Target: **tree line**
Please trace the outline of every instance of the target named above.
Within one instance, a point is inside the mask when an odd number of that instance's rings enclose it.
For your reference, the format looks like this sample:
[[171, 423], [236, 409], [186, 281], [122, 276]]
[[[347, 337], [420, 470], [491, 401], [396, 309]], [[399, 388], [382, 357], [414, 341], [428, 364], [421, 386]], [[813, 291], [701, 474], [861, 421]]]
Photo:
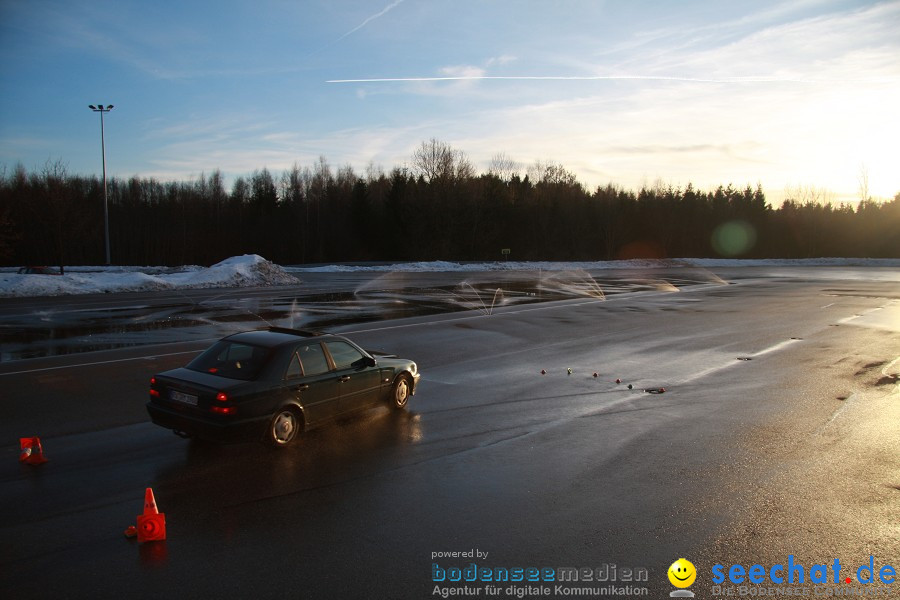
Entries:
[[[762, 188], [721, 186], [709, 191], [654, 184], [633, 192], [611, 184], [588, 191], [564, 165], [538, 162], [524, 170], [503, 155], [495, 156], [486, 173], [476, 173], [465, 154], [433, 139], [417, 148], [408, 166], [387, 171], [370, 166], [363, 175], [346, 166], [334, 170], [323, 157], [310, 167], [297, 165], [277, 175], [265, 168], [235, 179], [228, 190], [221, 171], [180, 182], [137, 177], [108, 180], [108, 210], [112, 263], [127, 265], [211, 264], [233, 255], [254, 253], [280, 264], [368, 261], [494, 261], [507, 256], [515, 260], [584, 261], [636, 258], [719, 257], [751, 258], [900, 257], [900, 192], [891, 201], [877, 202], [865, 198], [856, 206], [793, 197], [776, 209], [768, 204]], [[0, 265], [87, 265], [104, 263], [103, 184], [97, 177], [72, 176], [58, 160], [30, 173], [20, 165], [0, 172]]]

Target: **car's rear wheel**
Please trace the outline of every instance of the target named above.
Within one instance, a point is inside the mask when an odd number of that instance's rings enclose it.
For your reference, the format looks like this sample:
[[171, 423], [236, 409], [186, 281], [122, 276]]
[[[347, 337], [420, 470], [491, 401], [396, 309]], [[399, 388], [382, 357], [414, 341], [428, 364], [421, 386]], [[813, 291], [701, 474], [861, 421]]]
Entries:
[[291, 444], [298, 438], [302, 425], [302, 418], [296, 409], [290, 408], [283, 408], [274, 415], [270, 423], [267, 433], [267, 442], [271, 445], [278, 448], [286, 447]]
[[410, 379], [406, 375], [402, 375], [397, 378], [393, 385], [391, 393], [391, 404], [394, 409], [399, 410], [404, 410], [407, 406], [411, 390]]

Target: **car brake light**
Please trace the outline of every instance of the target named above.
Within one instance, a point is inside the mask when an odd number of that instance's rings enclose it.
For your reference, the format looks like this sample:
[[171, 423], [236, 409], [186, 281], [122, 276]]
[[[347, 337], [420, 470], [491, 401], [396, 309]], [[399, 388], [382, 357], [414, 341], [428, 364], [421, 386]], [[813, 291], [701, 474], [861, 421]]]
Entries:
[[151, 387], [149, 392], [150, 396], [155, 397], [160, 397], [160, 394], [158, 390], [154, 389], [153, 385], [154, 386], [155, 386], [157, 382], [155, 377], [151, 377], [150, 379], [150, 383]]
[[[234, 414], [238, 408], [234, 406], [212, 405], [210, 408], [211, 411], [218, 414], [227, 415]], [[215, 399], [219, 402], [227, 402], [228, 398], [227, 394], [223, 392], [218, 392]]]

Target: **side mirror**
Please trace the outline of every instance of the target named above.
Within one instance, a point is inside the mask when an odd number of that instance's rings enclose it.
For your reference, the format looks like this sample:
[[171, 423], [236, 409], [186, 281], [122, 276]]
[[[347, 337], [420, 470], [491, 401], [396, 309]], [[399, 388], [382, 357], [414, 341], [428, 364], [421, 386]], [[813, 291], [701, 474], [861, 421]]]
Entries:
[[353, 362], [351, 365], [354, 369], [359, 370], [367, 368], [372, 368], [377, 365], [377, 361], [373, 357], [369, 356], [364, 356], [359, 359]]

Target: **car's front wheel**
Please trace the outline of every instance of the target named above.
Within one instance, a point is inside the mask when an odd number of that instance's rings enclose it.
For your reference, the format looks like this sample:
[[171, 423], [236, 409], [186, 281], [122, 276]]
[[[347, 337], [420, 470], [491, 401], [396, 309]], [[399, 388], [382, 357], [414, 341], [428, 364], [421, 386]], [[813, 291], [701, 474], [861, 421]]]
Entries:
[[267, 431], [267, 441], [270, 445], [278, 448], [285, 447], [293, 443], [299, 435], [302, 425], [302, 418], [296, 410], [292, 408], [283, 408], [274, 415]]
[[393, 385], [391, 393], [391, 404], [394, 409], [399, 410], [406, 409], [411, 392], [411, 386], [409, 377], [405, 375], [402, 375], [397, 378]]

